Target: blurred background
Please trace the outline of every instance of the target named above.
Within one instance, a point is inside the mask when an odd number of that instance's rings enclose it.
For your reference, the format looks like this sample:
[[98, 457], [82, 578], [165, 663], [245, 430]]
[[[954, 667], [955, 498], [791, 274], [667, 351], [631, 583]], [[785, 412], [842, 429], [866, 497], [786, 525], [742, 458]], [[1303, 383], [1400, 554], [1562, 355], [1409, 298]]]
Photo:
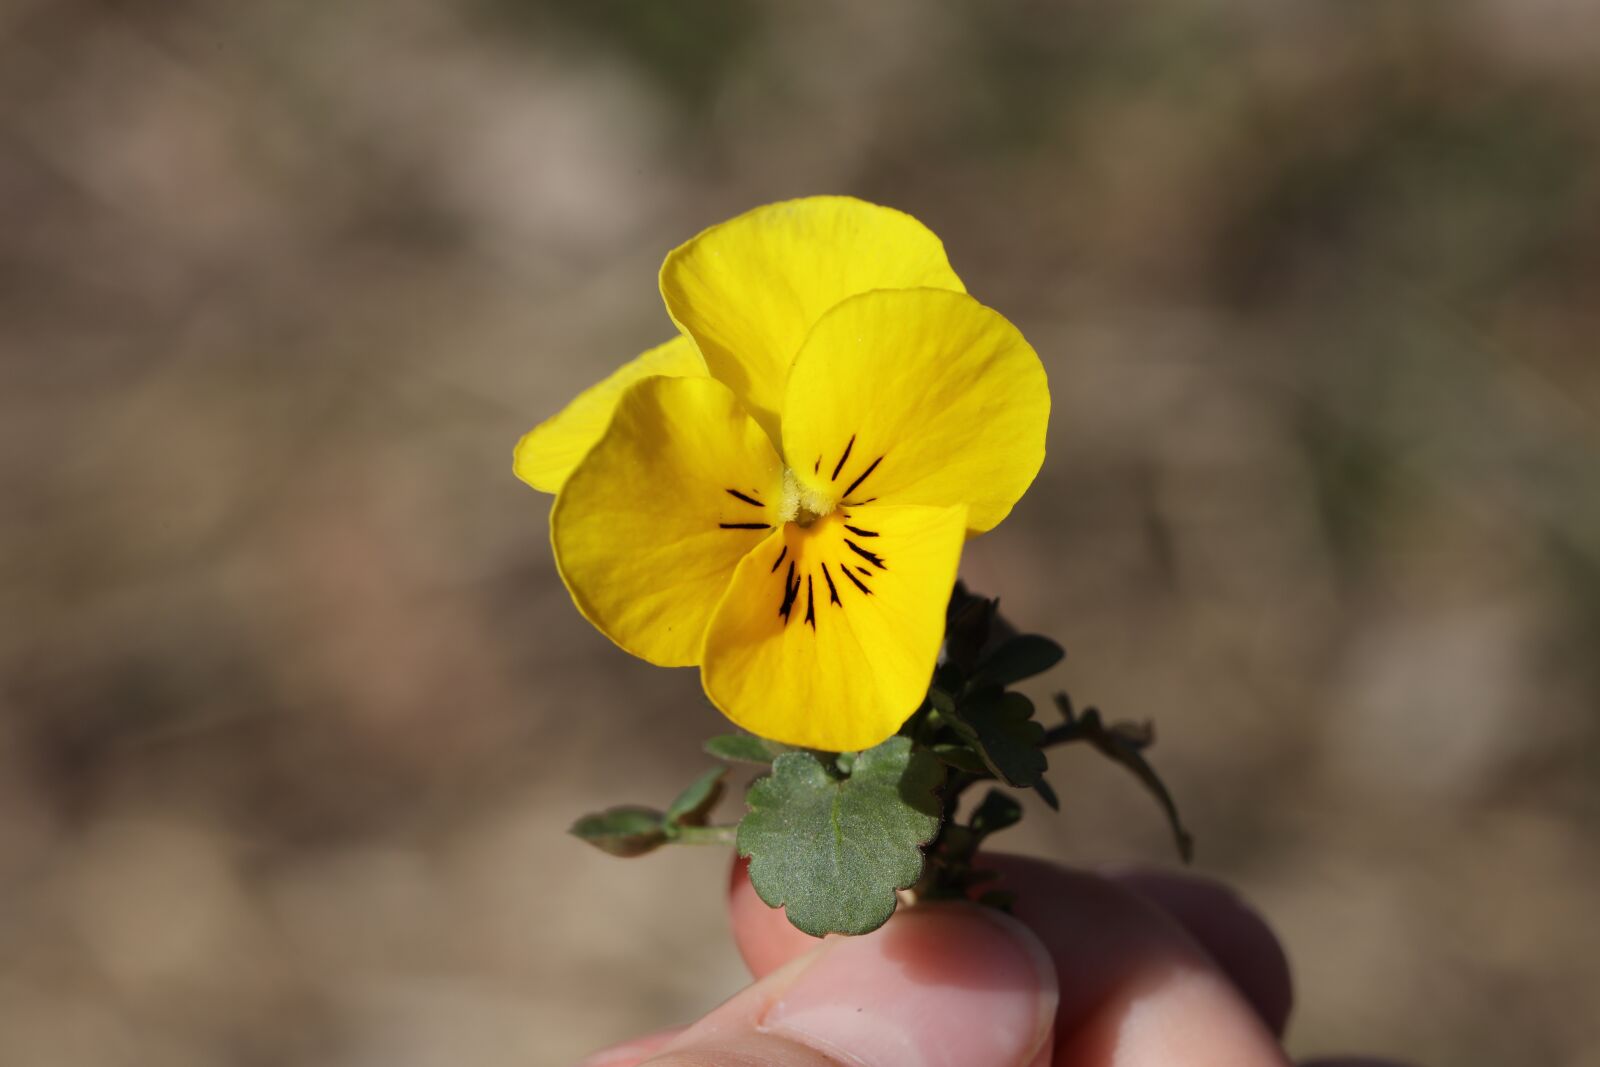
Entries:
[[[1235, 881], [1277, 923], [1297, 962], [1295, 1053], [1370, 1048], [1439, 1065], [1600, 1064], [1600, 161], [1600, 6], [1581, 0], [1113, 2], [629, 0], [0, 2], [0, 1062], [9, 1067], [564, 1064], [599, 1044], [693, 1017], [743, 982], [721, 915], [724, 857], [687, 848], [620, 862], [563, 836], [575, 815], [614, 802], [662, 803], [707, 762], [697, 744], [722, 728], [690, 671], [664, 673], [623, 655], [578, 618], [553, 571], [545, 534], [548, 501], [512, 479], [511, 444], [580, 389], [670, 332], [654, 277], [665, 251], [704, 226], [775, 198], [843, 191], [909, 210], [939, 232], [972, 292], [1016, 321], [1046, 359], [1056, 404], [1045, 471], [1009, 523], [969, 547], [963, 574], [1020, 625], [1061, 639], [1069, 660], [1038, 685], [1158, 726], [1156, 757], [1198, 837], [1198, 870]], [[1066, 810], [1029, 819], [1010, 846], [1083, 864], [1171, 861], [1160, 813], [1121, 770], [1070, 751], [1051, 770]]]

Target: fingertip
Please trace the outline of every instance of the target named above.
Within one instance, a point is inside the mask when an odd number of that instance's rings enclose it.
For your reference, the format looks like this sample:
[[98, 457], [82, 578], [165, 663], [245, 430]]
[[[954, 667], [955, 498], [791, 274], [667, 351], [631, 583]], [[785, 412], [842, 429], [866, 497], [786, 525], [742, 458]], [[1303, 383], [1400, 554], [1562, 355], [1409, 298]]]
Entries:
[[622, 1044], [611, 1046], [592, 1054], [581, 1062], [577, 1067], [635, 1067], [661, 1050], [682, 1031], [680, 1027], [643, 1036]]
[[1056, 992], [1054, 965], [1032, 932], [1005, 916], [964, 904], [937, 904], [907, 909], [871, 935], [829, 939], [741, 993], [685, 1032], [662, 1051], [662, 1062], [677, 1064], [853, 1064], [857, 1067], [928, 1067], [956, 1064], [1014, 1067], [1034, 1063], [1053, 1039]]
[[1113, 1061], [1121, 1067], [1143, 1067], [1174, 1063], [1227, 1063], [1235, 1067], [1283, 1067], [1286, 1063], [1280, 1045], [1236, 987], [1177, 919], [1140, 893], [1107, 878], [1018, 857], [992, 856], [985, 861], [1002, 872], [1004, 885], [1016, 891], [1016, 914], [1041, 937], [1055, 960], [1060, 989], [1055, 1062], [1058, 1067], [1097, 1067]]
[[1109, 872], [1106, 877], [1144, 897], [1173, 917], [1231, 979], [1274, 1035], [1282, 1036], [1293, 1006], [1293, 981], [1289, 960], [1280, 940], [1259, 912], [1229, 886], [1205, 878], [1184, 873], [1142, 869]]

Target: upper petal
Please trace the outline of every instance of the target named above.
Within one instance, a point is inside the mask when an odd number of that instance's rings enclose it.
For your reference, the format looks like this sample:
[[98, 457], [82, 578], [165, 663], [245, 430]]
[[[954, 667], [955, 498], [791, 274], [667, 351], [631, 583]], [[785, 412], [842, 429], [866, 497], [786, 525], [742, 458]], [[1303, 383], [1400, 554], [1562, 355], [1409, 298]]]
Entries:
[[551, 513], [552, 540], [559, 571], [581, 613], [623, 649], [661, 666], [688, 666], [698, 662], [704, 631], [740, 559], [771, 534], [783, 482], [781, 462], [761, 429], [745, 414], [729, 389], [712, 379], [652, 377], [640, 381], [621, 396], [606, 433], [569, 476]]
[[557, 493], [571, 472], [605, 432], [619, 398], [627, 388], [643, 378], [656, 375], [675, 377], [706, 377], [707, 369], [693, 340], [681, 334], [631, 360], [603, 380], [580, 393], [563, 410], [532, 429], [518, 441], [514, 451], [514, 470], [517, 476], [539, 491]]
[[701, 680], [709, 697], [733, 722], [757, 735], [785, 743], [832, 751], [862, 750], [889, 738], [924, 700], [942, 640], [946, 607], [955, 579], [966, 523], [965, 509], [874, 505], [837, 511], [806, 529], [792, 523], [741, 562], [706, 634]]
[[842, 299], [867, 290], [924, 287], [964, 291], [962, 283], [950, 267], [940, 240], [920, 222], [902, 212], [843, 196], [819, 196], [766, 205], [710, 228], [668, 254], [660, 273], [661, 290], [671, 318], [698, 342], [711, 374], [729, 385], [776, 442], [779, 438], [778, 417], [788, 368], [813, 322]]
[[970, 532], [983, 532], [1000, 522], [1025, 491], [1042, 465], [1050, 402], [1046, 375], [1034, 350], [1005, 318], [965, 294], [929, 289], [870, 292], [845, 300], [822, 317], [808, 336], [790, 371], [782, 416], [784, 453], [799, 478], [810, 488], [833, 500], [967, 507]]

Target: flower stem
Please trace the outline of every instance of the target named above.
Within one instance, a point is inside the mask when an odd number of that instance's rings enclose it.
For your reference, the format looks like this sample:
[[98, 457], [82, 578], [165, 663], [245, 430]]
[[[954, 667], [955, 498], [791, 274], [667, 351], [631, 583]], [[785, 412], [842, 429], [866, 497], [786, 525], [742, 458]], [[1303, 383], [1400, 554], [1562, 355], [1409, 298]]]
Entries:
[[678, 826], [672, 835], [672, 841], [681, 844], [726, 846], [736, 844], [737, 825], [715, 825], [711, 826]]

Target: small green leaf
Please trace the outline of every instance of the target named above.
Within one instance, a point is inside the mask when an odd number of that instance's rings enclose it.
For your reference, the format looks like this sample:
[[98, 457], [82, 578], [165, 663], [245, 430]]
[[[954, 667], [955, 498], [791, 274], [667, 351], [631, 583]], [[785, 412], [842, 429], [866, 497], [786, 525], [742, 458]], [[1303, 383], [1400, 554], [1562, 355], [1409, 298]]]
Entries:
[[930, 749], [936, 757], [947, 765], [969, 773], [987, 775], [989, 772], [981, 757], [966, 744], [935, 744]]
[[979, 662], [974, 681], [1004, 687], [1045, 672], [1056, 665], [1065, 655], [1064, 650], [1055, 642], [1041, 635], [1026, 634], [1009, 639], [990, 652]]
[[1080, 714], [1076, 712], [1069, 696], [1065, 692], [1056, 694], [1055, 702], [1067, 724], [1051, 731], [1053, 742], [1087, 741], [1105, 756], [1122, 765], [1135, 775], [1161, 806], [1173, 834], [1180, 856], [1186, 863], [1192, 861], [1194, 838], [1183, 824], [1172, 796], [1142, 752], [1156, 741], [1153, 726], [1148, 723], [1120, 722], [1107, 726], [1097, 708], [1088, 707]]
[[859, 934], [878, 928], [894, 911], [897, 891], [915, 884], [923, 869], [922, 847], [937, 834], [942, 810], [938, 789], [943, 779], [943, 766], [929, 752], [913, 751], [910, 739], [898, 736], [857, 755], [850, 778], [836, 780], [816, 757], [806, 752], [789, 752], [775, 759], [771, 775], [756, 780], [747, 797], [750, 809], [738, 827], [738, 853], [750, 860], [749, 875], [758, 895], [772, 907], [785, 907], [792, 925], [817, 937], [832, 932]]
[[667, 841], [663, 814], [653, 809], [633, 806], [623, 806], [584, 816], [575, 822], [568, 832], [612, 855], [623, 857], [638, 856], [653, 850]]
[[703, 750], [715, 758], [730, 762], [739, 762], [769, 765], [775, 757], [783, 752], [788, 751], [788, 747], [753, 736], [742, 734], [729, 734], [712, 738], [703, 744]]
[[1022, 817], [1022, 808], [1015, 799], [999, 790], [990, 790], [980, 805], [973, 812], [969, 820], [971, 830], [982, 837], [986, 837], [1016, 824]]
[[1042, 777], [1032, 786], [1044, 802], [1055, 812], [1060, 812], [1060, 800], [1054, 789], [1046, 779]]
[[1032, 719], [1033, 705], [1028, 698], [1018, 693], [1004, 693], [993, 689], [982, 691], [967, 699], [960, 707], [956, 721], [959, 731], [965, 735], [982, 757], [989, 770], [1008, 784], [1017, 787], [1032, 787], [1047, 768], [1047, 760], [1042, 748], [1045, 735], [1043, 727]]
[[704, 825], [710, 813], [722, 796], [726, 768], [719, 767], [704, 773], [674, 799], [667, 809], [665, 820], [669, 829], [680, 825], [695, 826]]
[[1091, 708], [1086, 710], [1079, 721], [1081, 725], [1096, 727], [1087, 737], [1097, 750], [1133, 773], [1160, 805], [1168, 821], [1181, 858], [1186, 864], [1193, 859], [1193, 837], [1182, 822], [1174, 800], [1157, 773], [1143, 755], [1143, 749], [1153, 743], [1153, 733], [1147, 725], [1142, 727], [1129, 724], [1116, 724], [1109, 728], [1101, 727], [1098, 710]]

